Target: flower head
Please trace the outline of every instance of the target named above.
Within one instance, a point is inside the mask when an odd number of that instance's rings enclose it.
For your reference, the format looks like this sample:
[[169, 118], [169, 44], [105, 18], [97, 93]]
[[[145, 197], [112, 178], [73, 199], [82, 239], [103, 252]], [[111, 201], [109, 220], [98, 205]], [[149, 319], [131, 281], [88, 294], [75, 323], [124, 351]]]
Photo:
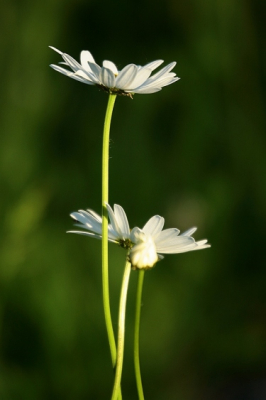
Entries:
[[[108, 240], [121, 246], [125, 248], [130, 248], [132, 243], [130, 230], [127, 217], [122, 207], [118, 205], [114, 204], [114, 211], [108, 203], [106, 206], [107, 207], [110, 223], [108, 226]], [[77, 222], [75, 226], [83, 228], [89, 231], [69, 231], [69, 233], [75, 233], [92, 237], [99, 239], [103, 238], [102, 237], [102, 217], [92, 210], [87, 208], [87, 211], [81, 210], [71, 213], [70, 216]]]
[[[132, 240], [137, 244], [130, 250], [130, 256], [133, 268], [138, 269], [149, 269], [159, 260], [164, 258], [161, 254], [174, 254], [197, 250], [198, 250], [210, 247], [206, 239], [196, 242], [194, 238], [191, 235], [196, 231], [195, 227], [188, 230], [181, 234], [177, 228], [172, 228], [163, 230], [164, 222], [164, 218], [158, 215], [151, 218], [144, 226], [143, 229], [135, 228], [131, 231]], [[156, 258], [153, 251], [156, 251]], [[147, 264], [145, 266], [145, 260], [147, 260]]]
[[55, 70], [69, 77], [90, 85], [96, 85], [109, 93], [124, 95], [131, 97], [135, 93], [147, 94], [159, 91], [165, 86], [169, 85], [180, 79], [171, 71], [177, 63], [172, 62], [155, 74], [151, 76], [152, 72], [162, 64], [164, 60], [157, 60], [149, 63], [144, 66], [140, 66], [133, 64], [129, 64], [119, 71], [114, 63], [107, 60], [103, 61], [102, 68], [97, 64], [89, 51], [82, 51], [80, 57], [80, 63], [67, 54], [53, 47], [49, 46], [61, 55], [64, 61], [60, 63], [70, 68], [70, 70], [57, 65], [52, 64], [51, 67]]
[[[191, 235], [195, 232], [197, 228], [192, 228], [181, 234], [177, 228], [171, 228], [163, 230], [164, 222], [165, 222], [163, 217], [156, 215], [149, 219], [142, 229], [135, 227], [130, 231], [127, 217], [122, 207], [118, 205], [114, 204], [114, 210], [107, 204], [107, 208], [110, 221], [108, 228], [108, 240], [121, 246], [129, 250], [129, 258], [134, 269], [148, 269], [154, 266], [157, 261], [164, 258], [161, 254], [174, 254], [203, 249], [210, 247], [206, 239], [196, 242]], [[80, 210], [70, 214], [73, 219], [78, 222], [76, 226], [84, 228], [89, 231], [70, 231], [70, 233], [77, 233], [100, 239], [102, 238], [102, 218], [92, 210], [88, 209], [87, 211]]]

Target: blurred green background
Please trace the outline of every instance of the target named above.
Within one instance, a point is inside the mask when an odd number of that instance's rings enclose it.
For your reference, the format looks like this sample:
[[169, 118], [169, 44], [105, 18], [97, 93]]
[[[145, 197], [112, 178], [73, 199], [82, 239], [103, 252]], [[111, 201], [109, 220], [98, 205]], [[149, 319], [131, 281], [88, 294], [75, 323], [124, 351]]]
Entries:
[[[1, 62], [0, 157], [1, 224], [0, 235], [0, 398], [4, 400], [62, 400], [109, 399], [113, 379], [102, 311], [101, 288], [100, 241], [64, 233], [73, 227], [69, 212], [89, 207], [100, 213], [101, 195], [101, 149], [103, 120], [108, 96], [97, 89], [67, 78], [48, 67], [62, 59], [47, 46], [52, 45], [78, 59], [81, 49], [90, 50], [98, 63], [105, 59], [114, 61], [120, 69], [131, 62], [142, 65], [156, 59], [164, 59], [166, 63], [177, 61], [175, 71], [181, 80], [158, 93], [117, 99], [112, 121], [110, 159], [110, 203], [123, 205], [132, 226], [142, 226], [152, 215], [159, 214], [166, 218], [166, 228], [177, 227], [182, 230], [197, 225], [196, 239], [208, 238], [213, 247], [204, 251], [168, 256], [152, 270], [146, 273], [143, 298], [141, 333], [141, 359], [144, 388], [147, 400], [266, 400], [266, 275], [264, 242], [266, 210], [265, 67], [265, 2], [261, 0], [175, 1], [126, 1], [64, 0], [40, 2], [3, 0], [0, 17], [1, 34], [0, 39]], [[133, 323], [137, 272], [133, 272], [129, 290], [123, 391], [125, 400], [137, 399], [132, 360]], [[110, 285], [113, 315], [116, 327], [118, 299], [125, 253], [114, 245], [110, 245]]]

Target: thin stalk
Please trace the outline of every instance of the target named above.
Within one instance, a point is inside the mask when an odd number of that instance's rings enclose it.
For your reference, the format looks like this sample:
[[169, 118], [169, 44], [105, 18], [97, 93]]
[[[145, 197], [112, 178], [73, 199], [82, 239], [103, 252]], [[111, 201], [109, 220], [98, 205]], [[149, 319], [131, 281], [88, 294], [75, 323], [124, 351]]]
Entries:
[[[103, 135], [102, 164], [102, 278], [103, 300], [103, 304], [106, 327], [113, 368], [115, 368], [116, 364], [116, 357], [117, 355], [115, 339], [111, 316], [109, 292], [109, 282], [108, 259], [108, 214], [106, 204], [108, 203], [109, 183], [109, 145], [110, 129], [112, 114], [116, 98], [116, 95], [111, 95], [110, 93], [108, 100], [104, 124]], [[122, 399], [121, 392], [119, 394], [119, 399]]]
[[118, 396], [120, 387], [122, 373], [124, 350], [125, 326], [125, 321], [126, 305], [128, 286], [131, 269], [131, 264], [127, 259], [125, 266], [125, 268], [121, 288], [120, 300], [119, 307], [118, 328], [117, 351], [117, 359], [116, 366], [115, 377], [112, 395], [111, 400], [116, 400]]
[[144, 400], [144, 396], [142, 384], [140, 365], [139, 356], [139, 335], [140, 325], [141, 307], [142, 291], [145, 271], [143, 270], [139, 270], [138, 272], [139, 276], [138, 277], [138, 281], [136, 299], [135, 325], [134, 338], [134, 360], [135, 372], [136, 382], [138, 394], [138, 399], [140, 400]]

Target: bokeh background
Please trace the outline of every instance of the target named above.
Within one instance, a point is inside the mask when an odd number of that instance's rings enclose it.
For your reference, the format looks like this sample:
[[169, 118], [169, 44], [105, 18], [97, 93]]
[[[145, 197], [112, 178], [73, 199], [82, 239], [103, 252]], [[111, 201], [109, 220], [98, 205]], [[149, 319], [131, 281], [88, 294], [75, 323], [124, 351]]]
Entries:
[[[81, 49], [90, 50], [97, 61], [112, 60], [121, 68], [131, 62], [142, 65], [153, 60], [178, 61], [175, 71], [181, 80], [156, 94], [117, 99], [112, 122], [110, 157], [110, 204], [120, 203], [126, 210], [131, 226], [142, 226], [152, 215], [159, 214], [166, 218], [166, 228], [177, 227], [182, 230], [197, 225], [196, 239], [208, 238], [212, 249], [167, 257], [145, 276], [141, 332], [141, 357], [144, 388], [147, 400], [264, 400], [266, 395], [266, 277], [264, 241], [266, 210], [265, 63], [265, 2], [261, 0], [175, 1], [142, 1], [48, 0], [44, 2], [2, 0], [0, 19], [1, 32], [0, 185], [1, 218], [0, 235], [0, 398], [4, 400], [77, 400], [110, 398], [113, 378], [103, 318], [101, 292], [100, 241], [64, 233], [73, 227], [69, 212], [89, 207], [100, 213], [102, 125], [108, 96], [97, 89], [67, 78], [49, 68], [49, 64], [61, 61], [60, 56], [47, 47], [52, 45], [78, 59]], [[125, 400], [136, 400], [132, 353], [134, 307], [137, 273], [133, 271], [129, 290], [123, 391]], [[120, 248], [110, 244], [110, 285], [113, 315], [116, 327], [118, 299], [125, 253]]]

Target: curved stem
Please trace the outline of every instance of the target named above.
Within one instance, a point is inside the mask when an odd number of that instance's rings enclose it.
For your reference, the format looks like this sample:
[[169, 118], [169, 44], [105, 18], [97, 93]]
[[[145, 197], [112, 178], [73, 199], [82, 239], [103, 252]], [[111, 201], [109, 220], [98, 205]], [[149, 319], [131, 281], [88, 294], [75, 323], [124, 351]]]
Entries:
[[[103, 304], [106, 328], [111, 355], [113, 368], [116, 366], [116, 346], [114, 333], [111, 316], [109, 292], [109, 284], [108, 261], [108, 214], [106, 206], [108, 202], [109, 171], [109, 143], [110, 129], [112, 114], [116, 98], [116, 95], [111, 95], [110, 93], [108, 100], [104, 124], [103, 135], [102, 164], [102, 278], [103, 300]], [[122, 399], [121, 393], [120, 393], [118, 398]]]
[[122, 373], [124, 350], [125, 324], [126, 303], [127, 297], [128, 286], [131, 269], [131, 264], [127, 259], [125, 266], [121, 289], [119, 309], [118, 326], [117, 352], [117, 357], [115, 377], [112, 395], [111, 400], [116, 400], [118, 396], [120, 387]]
[[139, 273], [136, 300], [135, 326], [134, 339], [134, 360], [135, 372], [138, 395], [139, 400], [144, 400], [144, 396], [142, 384], [140, 367], [139, 354], [139, 334], [140, 326], [141, 304], [142, 292], [145, 270], [141, 270], [137, 272]]

